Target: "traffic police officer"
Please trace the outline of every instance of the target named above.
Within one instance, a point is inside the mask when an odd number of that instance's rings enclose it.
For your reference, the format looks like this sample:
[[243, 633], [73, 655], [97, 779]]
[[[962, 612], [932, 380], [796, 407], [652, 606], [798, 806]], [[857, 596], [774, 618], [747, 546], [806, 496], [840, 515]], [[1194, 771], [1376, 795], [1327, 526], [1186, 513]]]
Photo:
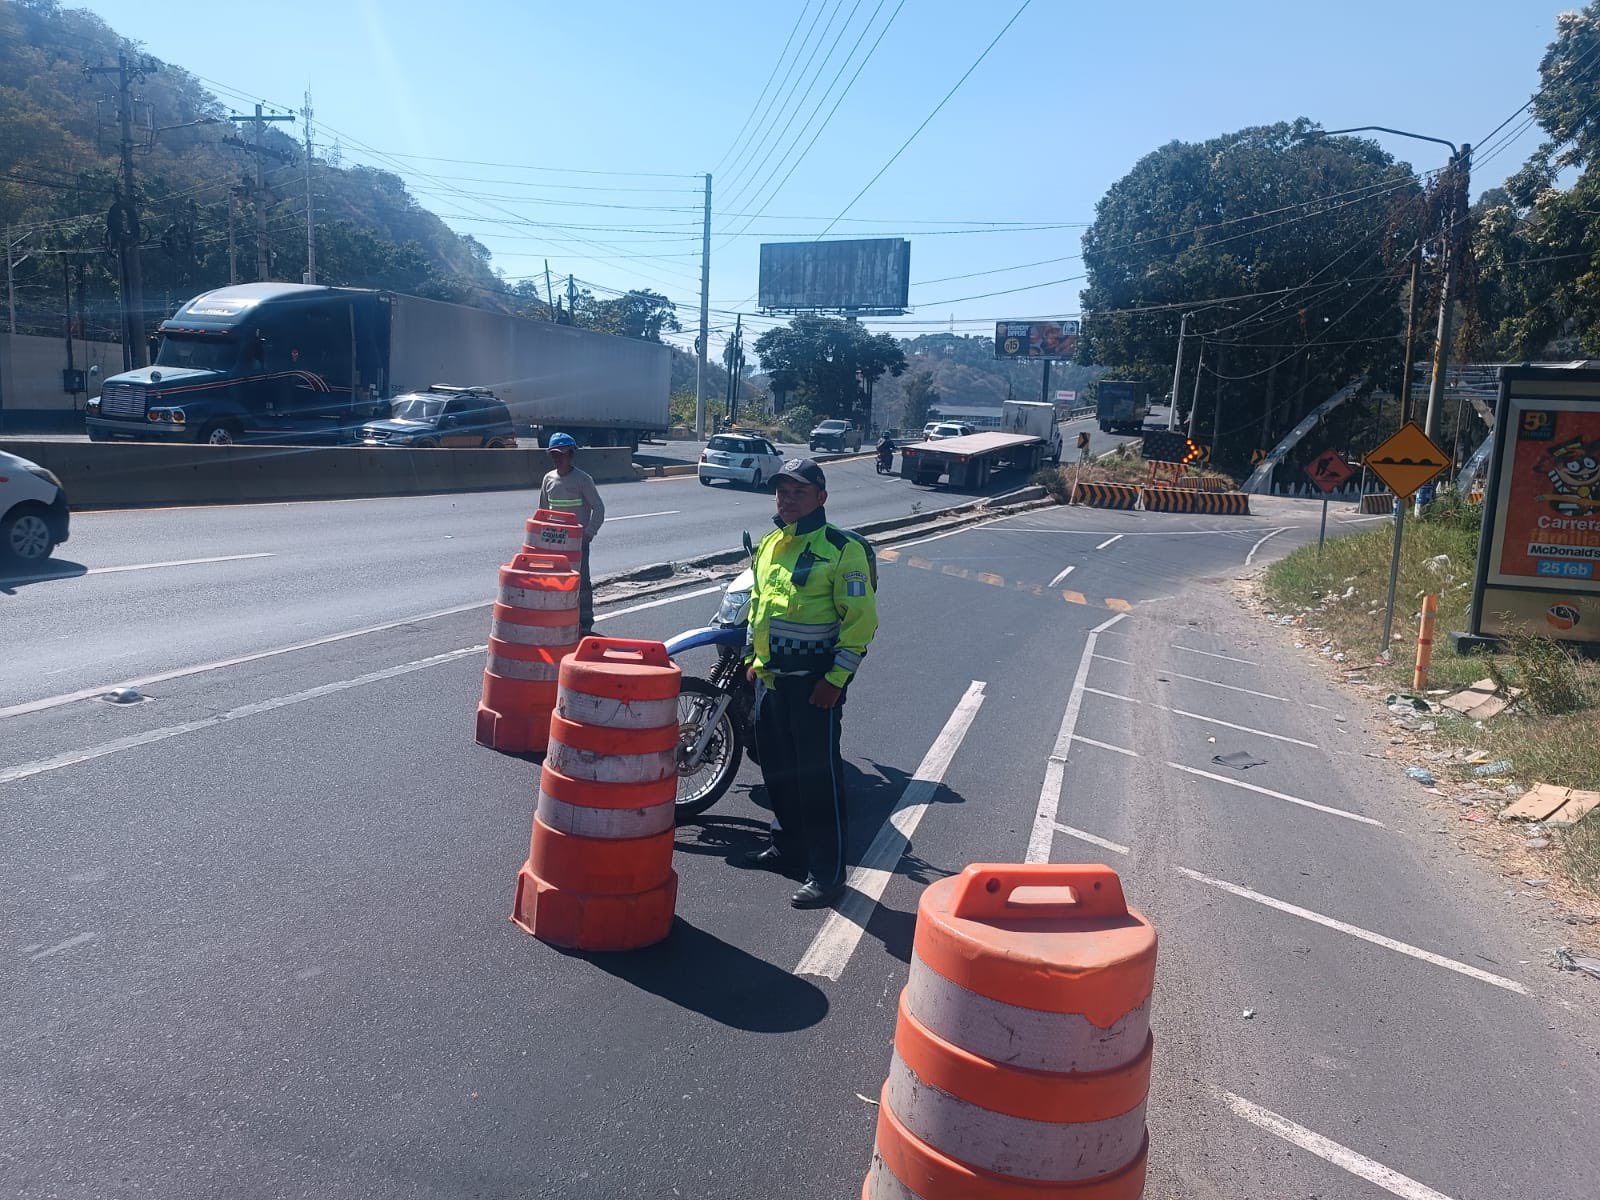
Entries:
[[790, 459], [776, 476], [777, 528], [763, 539], [755, 551], [746, 660], [750, 680], [756, 684], [756, 736], [762, 770], [775, 819], [771, 844], [744, 857], [744, 864], [805, 877], [789, 902], [798, 909], [828, 906], [844, 890], [846, 810], [839, 740], [845, 693], [877, 629], [875, 559], [869, 546], [857, 533], [829, 524], [823, 507], [827, 497], [824, 471], [811, 459]]

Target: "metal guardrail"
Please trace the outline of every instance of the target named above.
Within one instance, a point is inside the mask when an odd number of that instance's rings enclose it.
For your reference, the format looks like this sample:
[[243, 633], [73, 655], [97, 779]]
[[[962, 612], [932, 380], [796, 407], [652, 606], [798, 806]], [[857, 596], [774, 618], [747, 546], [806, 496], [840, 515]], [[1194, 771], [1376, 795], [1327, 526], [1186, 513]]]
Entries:
[[1075, 420], [1090, 416], [1094, 416], [1097, 410], [1095, 406], [1090, 405], [1088, 406], [1082, 406], [1068, 410], [1068, 420]]

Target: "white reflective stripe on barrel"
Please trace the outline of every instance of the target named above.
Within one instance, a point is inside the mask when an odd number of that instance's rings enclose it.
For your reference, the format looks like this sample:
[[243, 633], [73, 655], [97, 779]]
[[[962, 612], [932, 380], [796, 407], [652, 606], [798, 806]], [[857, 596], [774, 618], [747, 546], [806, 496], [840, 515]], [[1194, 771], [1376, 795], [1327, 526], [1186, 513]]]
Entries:
[[869, 1170], [866, 1197], [870, 1200], [923, 1200], [923, 1198], [901, 1182], [875, 1152]]
[[623, 839], [644, 837], [660, 833], [673, 827], [675, 818], [675, 804], [672, 800], [642, 808], [597, 808], [570, 804], [553, 798], [541, 790], [537, 802], [537, 815], [546, 826], [562, 833], [599, 839]]
[[541, 682], [555, 682], [559, 674], [559, 663], [550, 663], [542, 661], [531, 661], [508, 658], [489, 653], [486, 670], [490, 673], [505, 678]]
[[551, 738], [546, 761], [551, 768], [571, 778], [606, 783], [636, 783], [653, 782], [674, 777], [677, 770], [675, 749], [631, 755], [623, 755], [582, 750]]
[[973, 992], [942, 977], [914, 953], [904, 996], [908, 1010], [924, 1027], [942, 1039], [980, 1057], [1012, 1067], [1055, 1072], [1100, 1071], [1122, 1066], [1142, 1054], [1149, 1031], [1149, 1002], [1127, 1014], [1104, 1030], [1082, 1015], [1049, 1012], [1015, 1006]]
[[631, 730], [661, 728], [678, 724], [677, 698], [643, 700], [596, 696], [563, 686], [558, 694], [556, 711], [561, 716], [578, 724]]
[[1042, 1122], [1000, 1113], [974, 1105], [922, 1082], [896, 1053], [893, 1057], [883, 1099], [906, 1130], [944, 1155], [975, 1167], [1015, 1177], [1060, 1183], [1083, 1181], [1120, 1170], [1136, 1158], [1145, 1139], [1145, 1104], [1143, 1100], [1127, 1113], [1106, 1120], [1077, 1123]]
[[571, 609], [577, 611], [579, 597], [577, 589], [566, 590], [535, 588], [525, 588], [503, 585], [499, 589], [499, 602], [511, 607], [545, 611]]
[[494, 618], [491, 625], [491, 638], [504, 642], [522, 645], [549, 646], [575, 646], [580, 640], [577, 623], [553, 626], [522, 625]]

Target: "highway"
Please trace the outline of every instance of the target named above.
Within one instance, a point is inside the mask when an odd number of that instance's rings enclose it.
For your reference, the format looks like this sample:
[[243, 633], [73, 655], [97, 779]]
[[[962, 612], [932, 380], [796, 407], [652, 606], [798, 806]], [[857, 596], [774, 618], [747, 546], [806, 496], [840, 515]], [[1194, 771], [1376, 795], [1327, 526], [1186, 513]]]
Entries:
[[[70, 548], [85, 562], [125, 564], [261, 553], [272, 557], [106, 573], [18, 587], [0, 599], [8, 648], [0, 731], [0, 922], [9, 956], [0, 1047], [0, 1194], [52, 1196], [631, 1197], [806, 1198], [860, 1194], [921, 887], [974, 861], [1106, 861], [1159, 930], [1149, 1198], [1594, 1199], [1600, 1060], [1591, 981], [1547, 967], [1557, 916], [1529, 922], [1504, 902], [1505, 879], [1456, 846], [1448, 825], [1383, 758], [1388, 726], [1228, 595], [1238, 574], [1316, 536], [1316, 505], [1269, 498], [1248, 519], [1045, 509], [891, 546], [882, 558], [881, 632], [850, 695], [845, 720], [852, 861], [890, 873], [880, 899], [858, 881], [839, 922], [786, 907], [787, 881], [731, 867], [766, 822], [757, 772], [677, 838], [678, 925], [663, 945], [628, 955], [562, 954], [506, 920], [532, 822], [535, 768], [472, 743], [493, 568], [516, 538], [527, 498], [510, 495], [82, 516]], [[739, 529], [764, 529], [769, 500], [687, 480], [613, 486], [601, 570], [737, 544]], [[601, 605], [603, 632], [659, 639], [708, 617], [717, 583]], [[863, 462], [832, 467], [840, 519], [906, 513], [912, 491]], [[179, 669], [131, 707], [60, 697], [90, 683]], [[937, 785], [902, 837], [878, 834], [915, 774]], [[1241, 749], [1264, 761], [1243, 771], [1212, 760]], [[952, 749], [947, 768], [929, 768], [936, 742]], [[1336, 508], [1334, 534], [1361, 526]]]

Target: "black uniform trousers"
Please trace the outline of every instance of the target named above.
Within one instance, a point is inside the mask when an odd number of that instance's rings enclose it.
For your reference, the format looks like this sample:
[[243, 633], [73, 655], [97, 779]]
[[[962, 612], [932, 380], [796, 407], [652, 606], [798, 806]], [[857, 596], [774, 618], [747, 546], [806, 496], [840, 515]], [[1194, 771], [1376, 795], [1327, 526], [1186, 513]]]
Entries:
[[830, 710], [809, 703], [818, 677], [778, 677], [769, 685], [759, 685], [755, 731], [764, 781], [779, 828], [773, 831], [773, 844], [790, 864], [804, 868], [821, 887], [833, 887], [845, 881], [846, 808], [842, 761], [839, 747], [844, 697]]

